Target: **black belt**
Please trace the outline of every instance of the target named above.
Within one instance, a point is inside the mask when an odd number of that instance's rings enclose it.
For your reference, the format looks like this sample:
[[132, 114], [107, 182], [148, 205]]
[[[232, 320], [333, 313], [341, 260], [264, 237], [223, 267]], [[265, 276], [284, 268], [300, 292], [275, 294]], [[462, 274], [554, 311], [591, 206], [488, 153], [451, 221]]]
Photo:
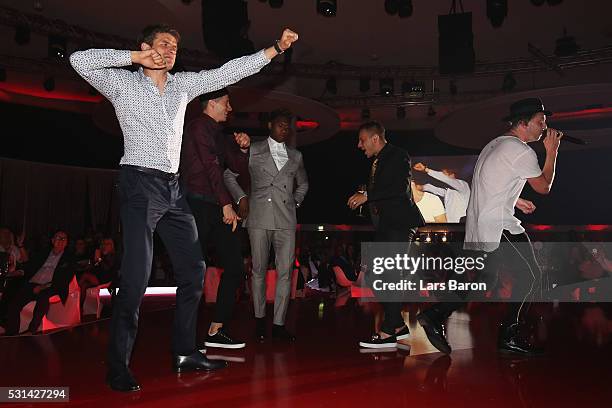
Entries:
[[170, 173], [164, 172], [160, 170], [144, 167], [131, 165], [121, 165], [121, 167], [147, 174], [156, 177], [171, 181], [178, 179], [180, 172], [174, 173]]

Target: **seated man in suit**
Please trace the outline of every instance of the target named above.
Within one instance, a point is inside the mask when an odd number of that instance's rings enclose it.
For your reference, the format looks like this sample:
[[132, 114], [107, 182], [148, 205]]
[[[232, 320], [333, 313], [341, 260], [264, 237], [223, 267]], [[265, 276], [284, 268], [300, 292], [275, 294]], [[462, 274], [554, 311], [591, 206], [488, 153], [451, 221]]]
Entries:
[[14, 335], [18, 333], [20, 324], [20, 313], [24, 306], [33, 300], [36, 301], [33, 317], [29, 325], [28, 331], [33, 333], [38, 331], [43, 318], [49, 310], [49, 298], [58, 294], [64, 304], [68, 296], [68, 289], [75, 272], [74, 265], [66, 250], [68, 239], [67, 233], [63, 231], [57, 231], [51, 240], [52, 248], [50, 252], [32, 257], [26, 266], [25, 271], [27, 281], [15, 296], [8, 309], [7, 318], [6, 335]]
[[[248, 199], [249, 214], [246, 220], [251, 246], [253, 268], [252, 284], [254, 308], [256, 321], [256, 337], [260, 342], [266, 337], [265, 324], [266, 291], [265, 283], [270, 247], [272, 245], [276, 254], [277, 280], [274, 306], [273, 337], [291, 341], [296, 338], [287, 331], [284, 325], [290, 296], [291, 277], [295, 247], [296, 209], [302, 202], [308, 189], [308, 183], [301, 153], [285, 143], [289, 136], [292, 114], [286, 110], [277, 110], [271, 113], [269, 125], [270, 137], [265, 140], [250, 144], [247, 166], [238, 166], [249, 170], [251, 190]], [[236, 203], [248, 196], [238, 183], [236, 174], [226, 169], [225, 182]]]

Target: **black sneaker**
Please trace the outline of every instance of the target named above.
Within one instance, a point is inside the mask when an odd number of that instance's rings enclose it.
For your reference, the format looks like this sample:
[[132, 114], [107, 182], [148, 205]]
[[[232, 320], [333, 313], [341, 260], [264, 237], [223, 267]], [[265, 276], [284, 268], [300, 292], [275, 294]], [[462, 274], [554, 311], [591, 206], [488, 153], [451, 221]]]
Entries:
[[498, 349], [501, 353], [505, 353], [530, 357], [535, 356], [540, 356], [544, 354], [543, 348], [535, 346], [523, 337], [520, 332], [521, 326], [515, 323], [507, 325], [503, 324], [501, 325], [498, 340]]
[[207, 335], [205, 342], [205, 347], [214, 347], [231, 349], [235, 349], [244, 348], [246, 344], [243, 342], [237, 341], [231, 338], [223, 329], [219, 329], [216, 334], [212, 335]]
[[394, 335], [387, 338], [383, 339], [380, 335], [376, 333], [368, 340], [359, 342], [359, 347], [370, 348], [397, 348], [397, 339]]
[[398, 341], [401, 340], [407, 339], [410, 335], [409, 328], [405, 325], [404, 325], [401, 330], [396, 332], [395, 336]]

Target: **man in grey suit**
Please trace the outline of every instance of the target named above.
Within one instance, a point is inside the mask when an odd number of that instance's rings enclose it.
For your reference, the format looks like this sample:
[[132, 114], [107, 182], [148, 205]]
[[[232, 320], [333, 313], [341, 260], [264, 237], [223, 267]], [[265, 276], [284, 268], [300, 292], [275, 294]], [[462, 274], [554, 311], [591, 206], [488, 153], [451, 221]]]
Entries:
[[290, 295], [292, 266], [294, 257], [296, 222], [296, 210], [303, 200], [308, 189], [308, 183], [301, 152], [285, 144], [290, 132], [292, 114], [286, 110], [277, 110], [271, 113], [269, 125], [270, 137], [265, 140], [250, 144], [248, 163], [239, 167], [250, 174], [250, 195], [247, 186], [241, 186], [238, 181], [241, 176], [226, 169], [225, 182], [234, 200], [239, 203], [241, 215], [245, 216], [245, 205], [248, 199], [248, 215], [246, 222], [250, 239], [253, 267], [252, 286], [257, 338], [262, 342], [266, 336], [265, 324], [266, 292], [265, 281], [269, 256], [270, 246], [274, 247], [277, 275], [272, 336], [276, 338], [291, 341], [296, 339], [284, 326]]

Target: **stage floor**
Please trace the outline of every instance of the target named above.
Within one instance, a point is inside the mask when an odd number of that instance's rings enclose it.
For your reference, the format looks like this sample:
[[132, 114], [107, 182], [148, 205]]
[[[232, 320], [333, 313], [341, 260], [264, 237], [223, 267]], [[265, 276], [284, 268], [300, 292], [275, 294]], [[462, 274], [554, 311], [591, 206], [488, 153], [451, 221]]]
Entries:
[[[476, 305], [466, 312], [454, 315], [448, 325], [449, 337], [455, 351], [447, 357], [431, 347], [414, 318], [418, 307], [413, 305], [407, 313], [412, 335], [403, 348], [382, 352], [358, 348], [358, 340], [370, 334], [376, 318], [375, 308], [350, 300], [343, 307], [335, 306], [335, 299], [311, 298], [292, 301], [287, 326], [297, 335], [297, 343], [287, 344], [270, 341], [259, 345], [252, 340], [254, 325], [249, 304], [241, 301], [236, 310], [236, 318], [229, 328], [232, 334], [247, 340], [247, 347], [241, 350], [207, 349], [210, 358], [225, 358], [231, 362], [227, 369], [207, 374], [192, 373], [177, 375], [171, 370], [170, 337], [173, 298], [160, 302], [159, 297], [154, 301], [166, 307], [145, 310], [141, 315], [140, 329], [131, 368], [143, 387], [140, 393], [124, 394], [110, 391], [104, 383], [105, 367], [104, 358], [108, 335], [108, 319], [46, 335], [0, 338], [1, 386], [69, 386], [71, 405], [92, 406], [120, 406], [124, 405], [178, 407], [196, 406], [225, 407], [426, 407], [557, 407], [565, 406], [608, 407], [612, 405], [612, 346], [610, 340], [612, 323], [597, 305], [563, 305], [555, 309], [549, 308], [550, 323], [537, 325], [538, 336], [546, 339], [548, 353], [544, 357], [528, 359], [509, 358], [495, 352], [496, 327], [503, 305]], [[204, 336], [213, 308], [207, 306], [202, 308], [200, 328]]]

